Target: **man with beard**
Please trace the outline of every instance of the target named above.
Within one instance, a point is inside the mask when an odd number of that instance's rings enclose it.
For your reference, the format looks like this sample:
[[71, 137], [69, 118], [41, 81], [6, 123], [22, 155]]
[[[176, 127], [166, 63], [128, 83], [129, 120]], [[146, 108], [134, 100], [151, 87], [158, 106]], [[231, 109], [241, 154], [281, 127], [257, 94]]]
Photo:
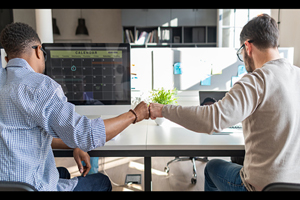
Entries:
[[212, 191], [224, 190], [229, 191], [260, 191], [267, 185], [274, 182], [287, 182], [300, 183], [300, 122], [300, 106], [296, 102], [300, 102], [299, 82], [300, 78], [300, 69], [290, 63], [285, 59], [280, 57], [278, 50], [278, 43], [279, 31], [275, 20], [266, 14], [262, 14], [249, 21], [243, 28], [240, 34], [241, 46], [237, 53], [239, 59], [244, 62], [248, 73], [233, 86], [223, 99], [211, 105], [187, 107], [152, 103], [149, 108], [151, 118], [164, 117], [193, 131], [210, 134], [214, 132], [220, 132], [224, 129], [242, 121], [245, 144], [245, 157], [244, 166], [218, 159], [212, 160], [207, 163], [205, 170], [205, 191]]

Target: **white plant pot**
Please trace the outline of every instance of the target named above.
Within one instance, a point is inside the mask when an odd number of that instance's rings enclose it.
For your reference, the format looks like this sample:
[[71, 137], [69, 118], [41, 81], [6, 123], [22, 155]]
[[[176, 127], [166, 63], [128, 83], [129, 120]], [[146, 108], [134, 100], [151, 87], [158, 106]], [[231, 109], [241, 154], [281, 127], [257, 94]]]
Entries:
[[163, 117], [159, 118], [161, 117], [159, 117], [155, 119], [155, 121], [158, 126], [162, 124], [165, 120], [165, 118]]

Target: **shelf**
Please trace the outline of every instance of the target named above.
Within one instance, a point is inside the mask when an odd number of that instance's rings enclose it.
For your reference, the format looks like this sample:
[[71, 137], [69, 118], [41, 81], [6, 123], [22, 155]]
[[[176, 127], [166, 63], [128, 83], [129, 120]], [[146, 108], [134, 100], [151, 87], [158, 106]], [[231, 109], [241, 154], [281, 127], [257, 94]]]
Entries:
[[130, 43], [132, 49], [133, 48], [149, 48], [166, 47], [172, 47], [176, 48], [189, 47], [216, 47], [216, 43], [157, 43], [159, 44], [155, 43], [156, 44], [152, 43], [140, 44]]
[[[216, 26], [189, 26], [167, 27], [160, 27], [162, 26], [154, 27], [145, 27], [127, 26], [123, 26], [123, 42], [128, 43], [130, 40], [131, 47], [135, 48], [160, 47], [216, 47]], [[136, 41], [133, 44], [132, 41]]]

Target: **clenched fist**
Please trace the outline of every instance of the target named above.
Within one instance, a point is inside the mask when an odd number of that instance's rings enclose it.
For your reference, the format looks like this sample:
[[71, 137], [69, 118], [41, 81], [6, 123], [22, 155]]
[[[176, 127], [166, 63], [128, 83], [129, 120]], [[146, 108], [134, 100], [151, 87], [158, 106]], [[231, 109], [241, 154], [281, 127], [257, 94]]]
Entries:
[[137, 118], [136, 122], [139, 122], [145, 119], [149, 119], [149, 110], [147, 104], [143, 101], [139, 103], [134, 109], [135, 112], [137, 116]]
[[149, 111], [151, 119], [156, 119], [158, 117], [163, 117], [162, 114], [162, 110], [164, 105], [162, 104], [154, 103], [150, 103], [149, 107]]

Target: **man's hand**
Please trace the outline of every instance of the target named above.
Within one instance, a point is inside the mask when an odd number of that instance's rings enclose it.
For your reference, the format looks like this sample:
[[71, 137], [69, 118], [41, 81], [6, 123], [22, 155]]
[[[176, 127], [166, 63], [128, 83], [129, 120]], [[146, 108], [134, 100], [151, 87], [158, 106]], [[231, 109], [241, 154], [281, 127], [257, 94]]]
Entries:
[[154, 103], [150, 103], [149, 108], [150, 116], [152, 120], [156, 119], [158, 117], [163, 117], [162, 114], [162, 110], [164, 105], [162, 104]]
[[144, 119], [149, 119], [149, 110], [147, 104], [143, 101], [139, 103], [134, 109], [135, 113], [136, 111], [137, 117], [137, 121], [135, 122], [139, 122], [143, 120]]
[[[74, 148], [76, 149], [73, 149], [73, 156], [77, 164], [78, 168], [80, 172], [85, 177], [90, 170], [91, 169], [90, 158], [89, 154], [85, 152], [78, 148]], [[53, 138], [52, 143], [51, 145], [53, 149], [71, 149], [59, 138]], [[86, 165], [84, 168], [81, 162], [82, 161], [84, 161]]]
[[[73, 156], [77, 164], [79, 171], [82, 175], [84, 178], [87, 175], [91, 168], [90, 159], [90, 158], [89, 154], [85, 152], [78, 148], [75, 148], [73, 151]], [[86, 166], [83, 167], [82, 163], [80, 162], [83, 161], [84, 161], [86, 165]]]

